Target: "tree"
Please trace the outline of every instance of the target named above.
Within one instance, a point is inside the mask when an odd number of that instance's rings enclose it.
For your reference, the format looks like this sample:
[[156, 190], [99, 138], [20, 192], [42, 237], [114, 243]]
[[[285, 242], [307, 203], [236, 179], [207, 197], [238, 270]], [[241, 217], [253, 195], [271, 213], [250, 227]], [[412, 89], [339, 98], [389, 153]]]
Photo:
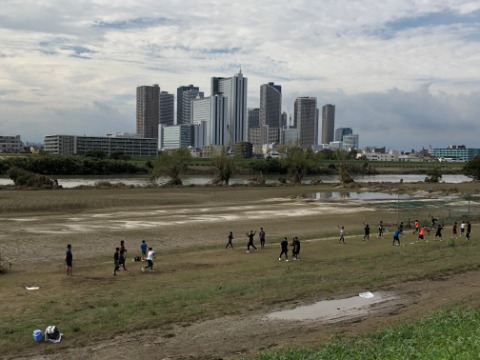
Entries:
[[312, 150], [308, 151], [297, 146], [287, 148], [285, 157], [282, 160], [282, 162], [287, 169], [290, 176], [292, 182], [296, 184], [301, 183], [302, 179], [306, 176], [309, 170], [312, 169], [315, 164]]
[[477, 156], [473, 159], [467, 162], [465, 166], [463, 168], [464, 175], [469, 176], [467, 177], [472, 177], [474, 181], [480, 181], [480, 155], [478, 156]]
[[188, 149], [182, 148], [169, 151], [165, 151], [155, 158], [150, 176], [151, 181], [157, 181], [159, 177], [164, 176], [171, 178], [170, 179], [167, 184], [174, 185], [181, 185], [183, 184], [181, 176], [186, 170], [192, 159], [192, 157]]
[[216, 173], [212, 183], [217, 184], [221, 184], [225, 183], [228, 187], [229, 181], [231, 177], [235, 171], [235, 166], [234, 159], [228, 155], [226, 148], [224, 147], [219, 154], [212, 158], [212, 166], [216, 168]]
[[426, 172], [427, 176], [428, 175], [425, 179], [425, 182], [429, 182], [438, 183], [442, 177], [442, 175], [441, 171], [439, 167], [434, 167]]

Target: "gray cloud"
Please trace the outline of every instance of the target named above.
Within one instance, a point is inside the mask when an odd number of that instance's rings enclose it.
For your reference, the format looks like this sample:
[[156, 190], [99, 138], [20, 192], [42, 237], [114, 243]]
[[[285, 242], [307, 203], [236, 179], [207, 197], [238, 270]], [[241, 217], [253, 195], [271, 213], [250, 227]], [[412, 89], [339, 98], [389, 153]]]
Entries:
[[335, 102], [337, 108], [337, 125], [351, 127], [360, 134], [361, 144], [408, 148], [431, 144], [439, 146], [455, 142], [479, 147], [473, 134], [480, 132], [475, 105], [479, 103], [480, 77], [477, 66], [480, 61], [480, 3], [467, 0], [457, 0], [413, 2], [396, 0], [351, 2], [346, 0], [327, 0], [320, 2], [266, 0], [262, 2], [246, 0], [241, 3], [223, 0], [174, 2], [146, 0], [126, 0], [113, 6], [110, 1], [100, 0], [74, 3], [61, 0], [38, 1], [25, 0], [21, 6], [8, 0], [0, 13], [0, 40], [2, 44], [0, 68], [0, 90], [0, 108], [3, 133], [19, 133], [28, 140], [42, 140], [45, 132], [102, 134], [115, 131], [133, 131], [135, 124], [135, 89], [137, 85], [159, 83], [162, 89], [174, 93], [178, 86], [193, 83], [209, 94], [211, 76], [231, 76], [241, 68], [249, 80], [249, 107], [258, 106], [259, 85], [272, 81], [282, 84], [284, 109], [292, 112], [295, 96], [317, 96], [319, 105]]

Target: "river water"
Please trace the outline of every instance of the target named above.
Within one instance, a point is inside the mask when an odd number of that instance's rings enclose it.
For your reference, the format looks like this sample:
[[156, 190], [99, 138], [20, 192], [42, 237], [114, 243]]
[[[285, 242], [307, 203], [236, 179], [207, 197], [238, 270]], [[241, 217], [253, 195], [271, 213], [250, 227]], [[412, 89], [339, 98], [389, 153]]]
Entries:
[[[113, 184], [118, 183], [123, 183], [127, 185], [144, 186], [151, 184], [147, 176], [106, 176], [102, 177], [96, 176], [88, 177], [90, 176], [75, 177], [61, 176], [57, 178], [59, 184], [64, 188], [72, 188], [83, 185], [86, 186], [92, 186], [99, 181], [107, 181]], [[375, 175], [355, 176], [353, 177], [356, 182], [374, 182], [397, 183], [402, 180], [406, 183], [423, 182], [426, 176], [421, 174], [413, 175], [404, 174], [400, 175], [392, 174], [386, 174], [382, 175]], [[204, 185], [209, 184], [212, 180], [212, 176], [193, 175], [182, 177], [184, 185]], [[463, 175], [456, 174], [454, 175], [443, 175], [441, 182], [450, 183], [455, 183], [470, 182], [472, 179]], [[248, 184], [250, 176], [235, 176], [230, 181], [230, 185], [241, 184]], [[321, 176], [322, 183], [339, 183], [338, 176]], [[0, 177], [0, 185], [13, 185], [13, 181], [7, 177]], [[266, 177], [266, 183], [274, 183], [278, 181], [278, 176]], [[158, 184], [168, 181], [164, 178], [159, 178]], [[313, 179], [307, 177], [303, 183], [309, 183]]]

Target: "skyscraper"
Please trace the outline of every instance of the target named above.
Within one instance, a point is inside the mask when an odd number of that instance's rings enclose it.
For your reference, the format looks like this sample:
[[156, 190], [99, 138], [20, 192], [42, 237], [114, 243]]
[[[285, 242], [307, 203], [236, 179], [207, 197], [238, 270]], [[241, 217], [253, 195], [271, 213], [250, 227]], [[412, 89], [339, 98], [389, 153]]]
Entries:
[[270, 82], [270, 83], [261, 85], [260, 90], [260, 125], [267, 125], [276, 128], [280, 128], [281, 118], [282, 99], [281, 86]]
[[136, 90], [136, 132], [140, 137], [147, 138], [154, 138], [158, 139], [159, 119], [160, 89], [159, 84], [155, 84], [152, 86], [138, 86]]
[[318, 120], [317, 119], [317, 99], [314, 97], [299, 97], [295, 99], [294, 108], [294, 122], [298, 131], [299, 141], [299, 145], [304, 148], [316, 145], [317, 141], [316, 133]]
[[328, 104], [323, 106], [322, 111], [322, 144], [328, 144], [334, 140], [335, 110], [335, 105]]
[[203, 98], [204, 93], [199, 91], [199, 88], [192, 85], [186, 86], [181, 86], [177, 88], [177, 125], [184, 124], [191, 124], [191, 102], [198, 97]]
[[216, 145], [225, 146], [226, 128], [225, 118], [226, 98], [219, 93], [209, 97], [195, 99], [197, 100], [192, 101], [192, 118], [196, 133], [195, 138], [195, 147], [202, 147], [212, 145]]
[[247, 89], [248, 79], [244, 77], [240, 69], [239, 73], [229, 78], [215, 77], [211, 78], [211, 89], [212, 95], [222, 93], [227, 102], [227, 110], [225, 118], [227, 126], [227, 137], [225, 145], [233, 146], [237, 141], [247, 141]]
[[174, 125], [174, 95], [170, 94], [166, 91], [161, 91], [160, 94], [159, 120], [160, 125], [167, 126]]

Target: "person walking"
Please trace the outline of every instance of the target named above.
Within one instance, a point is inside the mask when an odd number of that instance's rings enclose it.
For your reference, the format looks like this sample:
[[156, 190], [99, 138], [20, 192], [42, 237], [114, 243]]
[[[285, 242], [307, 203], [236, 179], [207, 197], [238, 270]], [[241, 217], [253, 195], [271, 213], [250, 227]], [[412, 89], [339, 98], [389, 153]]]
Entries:
[[340, 231], [339, 243], [341, 243], [345, 244], [345, 238], [344, 240], [345, 231], [344, 226], [340, 226], [342, 227], [339, 227]]
[[254, 244], [253, 241], [254, 241], [254, 237], [256, 233], [256, 231], [251, 230], [250, 233], [248, 233], [246, 234], [249, 240], [248, 239], [247, 250], [246, 252], [250, 252], [250, 247], [253, 247], [257, 252], [258, 250]]
[[418, 233], [420, 229], [420, 224], [418, 219], [416, 219], [415, 222], [415, 229], [414, 233]]
[[466, 226], [465, 221], [462, 221], [461, 225], [460, 226], [460, 236], [463, 236], [465, 232], [465, 228]]
[[401, 232], [400, 228], [399, 228], [395, 230], [393, 237], [393, 241], [392, 245], [395, 245], [396, 241], [398, 244], [399, 247], [400, 245], [400, 241], [399, 237], [401, 233]]
[[73, 257], [71, 244], [68, 244], [67, 247], [65, 260], [67, 268], [66, 273], [66, 274], [71, 276], [73, 271]]
[[443, 228], [441, 224], [439, 223], [437, 226], [435, 234], [435, 239], [437, 239], [437, 236], [442, 242], [442, 230]]
[[466, 226], [466, 238], [468, 242], [470, 240], [471, 232], [471, 225], [470, 221], [467, 221]]
[[147, 255], [147, 248], [148, 248], [145, 240], [142, 240], [142, 242], [140, 246], [141, 252], [142, 260], [146, 260], [145, 259]]
[[233, 250], [233, 235], [232, 231], [230, 231], [227, 237], [228, 243], [227, 241], [226, 249], [228, 249], [229, 245]]
[[266, 235], [264, 230], [263, 227], [261, 227], [259, 233], [259, 237], [261, 248], [264, 248], [265, 244], [265, 239]]
[[152, 247], [149, 247], [149, 249], [147, 257], [147, 265], [146, 267], [142, 267], [142, 271], [143, 273], [146, 269], [150, 268], [150, 271], [153, 271], [153, 261], [155, 257], [155, 252], [154, 252]]
[[300, 260], [299, 253], [300, 255], [300, 239], [299, 241], [298, 237], [294, 237], [293, 240], [293, 244], [294, 250], [293, 248], [294, 256], [293, 260]]
[[120, 256], [120, 251], [119, 247], [116, 247], [115, 252], [113, 257], [114, 259], [114, 265], [113, 276], [114, 276], [118, 275], [115, 273], [119, 270], [120, 266], [119, 264]]
[[[119, 249], [118, 264], [119, 266], [123, 266], [123, 270], [127, 271], [127, 267], [125, 265], [126, 260], [125, 259], [125, 252], [127, 251], [124, 246], [120, 246]], [[122, 242], [123, 244], [123, 241]]]
[[452, 229], [452, 238], [453, 236], [456, 240], [457, 238], [457, 222], [454, 222]]
[[364, 240], [369, 240], [370, 236], [370, 229], [369, 224], [365, 224], [364, 222], [365, 227], [364, 228], [364, 235], [363, 240], [366, 241]]
[[378, 226], [378, 234], [377, 238], [382, 238], [383, 236], [384, 229], [383, 222], [384, 221], [380, 221], [379, 225]]
[[419, 242], [419, 240], [424, 240], [425, 230], [426, 229], [422, 226], [421, 228], [420, 226], [419, 234], [417, 238], [417, 242]]
[[284, 254], [285, 254], [286, 261], [290, 261], [288, 259], [288, 242], [286, 237], [285, 237], [280, 244], [281, 246], [281, 252], [279, 256], [279, 261], [281, 261], [283, 253]]
[[400, 223], [398, 229], [400, 230], [400, 234], [398, 235], [403, 235], [404, 225], [403, 221], [401, 222]]

